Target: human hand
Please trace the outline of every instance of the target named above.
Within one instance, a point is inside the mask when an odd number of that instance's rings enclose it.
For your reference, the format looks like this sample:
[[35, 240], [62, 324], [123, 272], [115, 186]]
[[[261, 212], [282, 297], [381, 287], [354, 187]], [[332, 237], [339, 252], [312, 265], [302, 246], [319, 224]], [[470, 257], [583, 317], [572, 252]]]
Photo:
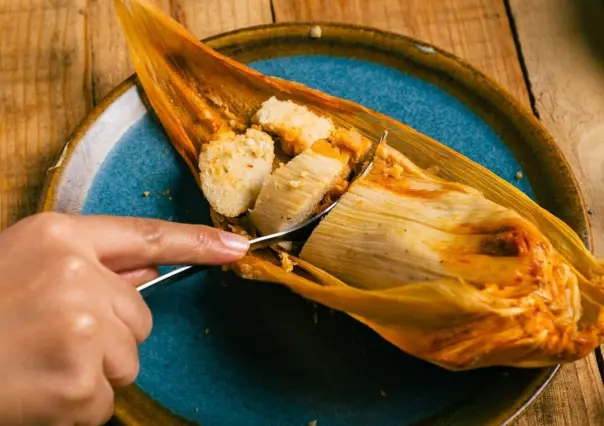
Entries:
[[73, 425], [98, 425], [108, 420], [113, 412], [114, 388], [132, 383], [139, 372], [137, 344], [148, 338], [152, 325], [151, 313], [135, 287], [157, 276], [156, 266], [168, 264], [225, 264], [239, 260], [247, 251], [248, 243], [245, 238], [203, 226], [179, 224], [149, 219], [101, 216], [71, 216], [54, 213], [43, 213], [23, 220], [0, 234], [0, 424]]

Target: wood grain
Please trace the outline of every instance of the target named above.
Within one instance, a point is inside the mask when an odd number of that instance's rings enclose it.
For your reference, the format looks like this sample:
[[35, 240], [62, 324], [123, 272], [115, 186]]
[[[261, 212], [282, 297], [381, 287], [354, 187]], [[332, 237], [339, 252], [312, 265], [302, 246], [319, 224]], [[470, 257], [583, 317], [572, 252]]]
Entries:
[[[132, 66], [124, 37], [115, 13], [113, 0], [89, 0], [88, 12], [89, 22], [89, 33], [91, 49], [91, 62], [94, 102], [98, 102], [116, 86], [133, 72]], [[150, 0], [153, 4], [176, 19], [200, 39], [226, 31], [253, 25], [258, 25], [272, 22], [270, 0], [207, 0], [203, 1], [195, 0]]]
[[220, 0], [172, 0], [172, 14], [178, 21], [189, 29], [197, 38], [201, 39], [224, 32], [244, 27], [272, 23], [271, 0], [232, 0], [228, 1]]
[[601, 29], [604, 18], [604, 2], [600, 0], [510, 0], [511, 8], [535, 100], [535, 107], [541, 119], [556, 139], [572, 167], [592, 212], [596, 255], [604, 257], [604, 34]]
[[86, 51], [86, 0], [32, 0], [28, 1], [0, 0], [0, 230], [34, 211], [45, 173], [57, 158], [68, 135], [90, 108], [89, 73]]
[[[592, 219], [596, 255], [604, 256], [604, 152], [604, 40], [601, 30], [604, 19], [604, 3], [600, 0], [510, 0], [510, 6], [531, 88], [534, 98], [534, 108], [565, 154], [593, 213]], [[587, 369], [584, 364], [576, 363], [577, 374], [567, 374], [567, 379], [547, 392], [531, 412], [543, 414], [533, 419], [541, 424], [564, 425], [599, 425], [604, 423], [604, 393], [601, 382], [592, 377], [599, 373], [591, 362]]]
[[598, 367], [593, 356], [586, 360], [563, 366], [560, 373], [556, 376], [546, 391], [542, 393], [530, 407], [514, 422], [514, 426], [533, 426], [537, 425], [558, 426], [598, 426], [604, 423], [603, 387], [599, 375]]
[[502, 0], [361, 0], [339, 1], [309, 0], [273, 0], [276, 21], [331, 21], [367, 25], [404, 34], [426, 41], [460, 56], [507, 88], [513, 95], [525, 105], [529, 106], [529, 99], [518, 60], [514, 42]]
[[[273, 0], [276, 21], [338, 21], [372, 26], [397, 32], [430, 42], [461, 57], [492, 77], [526, 106], [530, 107], [529, 96], [503, 0], [354, 0], [346, 2], [325, 2], [321, 0]], [[514, 424], [523, 426], [544, 425], [598, 425], [604, 423], [604, 390], [594, 355], [564, 367], [550, 386], [540, 396], [537, 401], [524, 412]], [[557, 53], [556, 44], [543, 41], [541, 45], [551, 53], [550, 70], [554, 73], [559, 72], [554, 57]], [[529, 24], [537, 39], [541, 30], [538, 23]], [[513, 3], [533, 3], [534, 1], [517, 0]], [[542, 0], [543, 8], [546, 4], [551, 8], [549, 0]], [[570, 64], [565, 69], [572, 70]]]
[[[89, 0], [87, 9], [89, 38], [90, 42], [90, 54], [92, 81], [92, 90], [93, 100], [95, 104], [102, 100], [111, 90], [127, 77], [133, 73], [133, 68], [129, 56], [125, 39], [115, 12], [114, 0]], [[152, 3], [168, 14], [170, 11], [170, 0], [151, 0]]]

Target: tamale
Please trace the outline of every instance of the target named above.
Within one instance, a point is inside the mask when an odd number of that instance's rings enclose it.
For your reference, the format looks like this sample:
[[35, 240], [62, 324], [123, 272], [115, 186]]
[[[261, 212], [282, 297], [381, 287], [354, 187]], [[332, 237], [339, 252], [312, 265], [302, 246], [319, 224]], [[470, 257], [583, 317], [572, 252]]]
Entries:
[[[244, 132], [251, 122], [263, 126], [254, 116], [270, 98], [293, 103], [334, 124], [323, 140], [338, 147], [333, 135], [353, 129], [374, 142], [385, 128], [389, 133], [389, 140], [404, 148], [405, 156], [388, 145], [378, 152], [378, 159], [370, 174], [334, 195], [341, 196], [339, 205], [319, 224], [298, 255], [279, 256], [270, 250], [254, 251], [230, 268], [244, 278], [278, 283], [309, 299], [350, 315], [405, 352], [454, 371], [490, 366], [538, 367], [570, 362], [587, 355], [604, 340], [604, 268], [584, 246], [580, 238], [567, 225], [498, 176], [442, 144], [390, 118], [352, 102], [340, 99], [292, 82], [265, 76], [216, 52], [190, 35], [183, 27], [143, 0], [115, 0], [118, 12], [141, 85], [176, 149], [184, 158], [197, 179], [201, 181], [198, 160], [202, 147], [224, 131]], [[213, 210], [212, 215], [217, 226], [254, 235], [259, 231], [251, 225], [247, 213], [230, 219]], [[350, 168], [364, 162], [362, 143], [349, 145]], [[285, 143], [286, 155], [300, 155], [318, 142], [314, 140], [305, 145]], [[288, 134], [283, 127], [261, 128], [276, 139], [302, 134], [300, 129]], [[424, 170], [429, 166], [439, 167], [439, 178]], [[288, 197], [286, 189], [279, 196]]]

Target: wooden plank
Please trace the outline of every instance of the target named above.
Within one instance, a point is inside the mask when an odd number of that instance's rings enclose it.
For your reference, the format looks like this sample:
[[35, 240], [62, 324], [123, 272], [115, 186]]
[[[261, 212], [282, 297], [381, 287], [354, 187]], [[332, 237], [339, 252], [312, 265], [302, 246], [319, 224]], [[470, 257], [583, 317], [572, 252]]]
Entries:
[[505, 7], [502, 0], [362, 0], [340, 1], [308, 0], [273, 0], [276, 21], [332, 21], [366, 25], [407, 35], [428, 42], [462, 57], [483, 72], [492, 77], [528, 107], [529, 100], [514, 42], [508, 22]]
[[558, 426], [591, 426], [602, 425], [604, 421], [603, 388], [595, 358], [591, 356], [585, 360], [563, 366], [560, 373], [556, 376], [551, 384], [521, 416], [512, 424], [516, 426], [533, 426], [537, 425]]
[[[102, 100], [114, 87], [134, 72], [129, 56], [125, 39], [116, 14], [113, 0], [88, 0], [88, 26], [90, 45], [92, 79], [93, 89], [93, 100], [95, 104]], [[152, 0], [151, 2], [167, 13], [170, 13], [170, 0]]]
[[[348, 2], [325, 2], [321, 0], [273, 0], [276, 21], [338, 21], [372, 26], [405, 34], [431, 43], [460, 56], [504, 86], [526, 106], [530, 106], [528, 93], [503, 1], [493, 0], [356, 0]], [[515, 421], [517, 425], [594, 425], [604, 423], [604, 409], [602, 403], [604, 391], [594, 355], [563, 368], [554, 381], [526, 411]], [[551, 55], [557, 55], [556, 43], [543, 43], [543, 49], [550, 49]], [[536, 34], [541, 32], [540, 25], [533, 23], [531, 27]], [[556, 62], [552, 56], [550, 64]], [[525, 0], [518, 0], [514, 3], [521, 3]], [[543, 5], [550, 2], [542, 0]]]
[[604, 35], [601, 30], [604, 19], [604, 3], [600, 0], [511, 0], [510, 4], [535, 101], [535, 107], [541, 119], [556, 139], [572, 167], [592, 212], [596, 254], [604, 258]]
[[[115, 13], [113, 0], [89, 0], [88, 12], [91, 49], [91, 61], [94, 101], [97, 103], [122, 81], [134, 72], [129, 56], [125, 39]], [[207, 0], [203, 1], [195, 0], [150, 0], [159, 8], [172, 16], [191, 31], [194, 35], [200, 39], [226, 31], [253, 25], [258, 25], [272, 22], [270, 0]]]
[[32, 0], [28, 1], [0, 0], [0, 230], [34, 211], [46, 171], [58, 157], [68, 135], [90, 108], [89, 74], [86, 51], [86, 29], [85, 14], [86, 0]]
[[250, 26], [272, 23], [271, 0], [206, 0], [202, 1], [196, 0], [172, 0], [172, 15], [190, 30], [192, 34], [201, 39], [224, 32]]
[[[604, 39], [601, 32], [601, 26], [604, 21], [604, 4], [599, 0], [587, 0], [579, 2], [572, 0], [509, 0], [511, 11], [534, 99], [534, 108], [548, 129], [552, 133], [568, 160], [582, 189], [589, 207], [593, 212], [592, 220], [596, 255], [603, 256], [604, 250], [604, 119]], [[555, 392], [561, 387], [553, 387], [551, 392], [547, 392], [533, 411], [537, 414], [541, 411], [543, 417], [534, 417], [553, 425], [599, 425], [604, 423], [604, 391], [601, 384], [590, 378], [599, 373], [592, 363], [587, 370], [583, 364], [577, 363], [577, 380], [563, 380], [564, 392]]]

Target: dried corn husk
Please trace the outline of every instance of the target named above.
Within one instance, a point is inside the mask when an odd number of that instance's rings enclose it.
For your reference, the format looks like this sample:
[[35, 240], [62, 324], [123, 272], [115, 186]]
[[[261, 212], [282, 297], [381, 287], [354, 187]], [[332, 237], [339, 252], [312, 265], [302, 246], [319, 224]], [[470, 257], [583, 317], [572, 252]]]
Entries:
[[[290, 256], [295, 268], [282, 268], [279, 258], [269, 251], [253, 252], [231, 267], [244, 278], [277, 282], [309, 299], [348, 313], [406, 352], [449, 369], [460, 370], [495, 365], [536, 367], [568, 362], [588, 355], [604, 338], [604, 269], [567, 225], [535, 203], [522, 192], [483, 167], [434, 140], [390, 118], [349, 101], [336, 98], [295, 83], [268, 77], [213, 51], [144, 0], [115, 0], [139, 80], [170, 138], [198, 179], [197, 159], [202, 145], [209, 142], [217, 132], [245, 128], [260, 105], [272, 96], [304, 105], [342, 128], [355, 128], [363, 135], [375, 141], [385, 129], [389, 131], [389, 146], [380, 151], [378, 163], [370, 175], [352, 185], [341, 201], [315, 231], [297, 258]], [[243, 224], [237, 218], [229, 219], [212, 212], [216, 225], [228, 229]], [[422, 170], [429, 167], [439, 168], [438, 178]]]

